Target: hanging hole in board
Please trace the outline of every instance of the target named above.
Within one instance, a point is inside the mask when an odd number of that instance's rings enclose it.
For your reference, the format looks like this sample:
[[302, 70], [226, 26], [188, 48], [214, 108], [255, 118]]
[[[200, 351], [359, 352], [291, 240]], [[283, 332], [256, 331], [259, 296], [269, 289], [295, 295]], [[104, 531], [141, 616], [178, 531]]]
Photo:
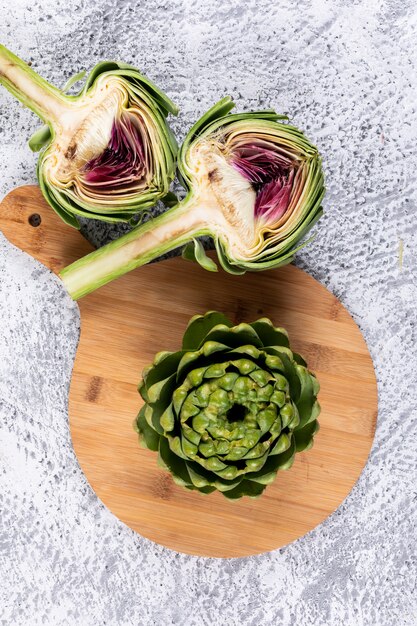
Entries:
[[33, 213], [35, 214], [30, 215], [28, 219], [29, 224], [33, 227], [38, 227], [41, 223], [42, 220], [40, 215], [37, 213]]

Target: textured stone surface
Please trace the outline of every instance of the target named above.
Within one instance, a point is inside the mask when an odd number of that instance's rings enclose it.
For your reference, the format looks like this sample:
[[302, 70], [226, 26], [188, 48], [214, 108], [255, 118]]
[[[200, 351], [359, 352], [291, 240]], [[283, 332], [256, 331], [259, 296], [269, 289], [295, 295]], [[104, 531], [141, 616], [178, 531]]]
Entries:
[[[0, 238], [0, 620], [5, 624], [97, 624], [184, 625], [411, 626], [417, 623], [417, 494], [416, 239], [416, 78], [416, 11], [411, 0], [371, 0], [365, 3], [318, 0], [303, 3], [226, 0], [143, 1], [103, 0], [68, 3], [61, 0], [1, 0], [0, 39], [56, 84], [63, 84], [69, 75], [108, 56], [137, 64], [181, 105], [181, 117], [172, 123], [180, 138], [195, 118], [225, 93], [231, 93], [240, 109], [272, 106], [287, 113], [318, 143], [324, 156], [327, 178], [326, 216], [321, 222], [315, 243], [299, 254], [298, 264], [318, 278], [342, 300], [361, 327], [374, 359], [379, 385], [380, 410], [375, 441], [369, 461], [352, 493], [337, 511], [321, 526], [287, 548], [254, 558], [216, 561], [177, 554], [145, 540], [121, 524], [96, 498], [80, 470], [71, 445], [66, 407], [67, 393], [79, 329], [78, 309], [48, 271]], [[0, 94], [0, 194], [34, 179], [36, 157], [26, 148], [26, 138], [37, 126], [37, 120], [2, 90]], [[117, 235], [116, 231], [99, 226], [89, 231], [97, 242]]]

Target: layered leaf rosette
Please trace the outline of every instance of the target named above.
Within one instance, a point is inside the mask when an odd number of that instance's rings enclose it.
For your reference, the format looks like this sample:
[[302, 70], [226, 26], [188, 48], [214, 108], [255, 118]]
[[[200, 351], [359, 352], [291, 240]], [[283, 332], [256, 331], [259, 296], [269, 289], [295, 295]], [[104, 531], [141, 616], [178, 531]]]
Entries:
[[206, 494], [218, 491], [231, 500], [245, 496], [258, 497], [275, 478], [279, 470], [290, 469], [296, 454], [311, 447], [318, 428], [319, 404], [317, 400], [319, 384], [300, 355], [291, 352], [287, 332], [282, 328], [275, 328], [269, 319], [263, 318], [249, 324], [244, 323], [234, 326], [222, 313], [211, 312], [192, 318], [185, 333], [181, 351], [157, 353], [152, 365], [145, 369], [139, 390], [144, 402], [135, 423], [141, 442], [149, 449], [158, 452], [160, 464], [169, 471], [177, 485]]

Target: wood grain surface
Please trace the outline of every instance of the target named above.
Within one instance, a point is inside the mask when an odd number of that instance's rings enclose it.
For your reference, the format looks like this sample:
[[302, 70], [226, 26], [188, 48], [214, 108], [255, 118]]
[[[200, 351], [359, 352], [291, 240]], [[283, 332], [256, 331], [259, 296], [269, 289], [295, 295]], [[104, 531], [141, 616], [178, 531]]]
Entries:
[[[97, 495], [118, 518], [142, 535], [174, 550], [195, 555], [222, 557], [247, 556], [278, 548], [304, 535], [331, 514], [348, 495], [366, 462], [373, 439], [377, 415], [377, 388], [372, 361], [360, 331], [342, 304], [311, 276], [293, 266], [237, 277], [222, 272], [210, 273], [189, 262], [176, 258], [139, 269], [100, 289], [79, 302], [81, 314], [81, 334], [69, 393], [69, 411], [72, 439], [80, 464]], [[321, 428], [310, 451], [299, 454], [291, 470], [279, 473], [276, 480], [258, 500], [244, 498], [236, 502], [226, 500], [221, 494], [202, 495], [176, 487], [168, 473], [158, 467], [155, 453], [139, 447], [132, 423], [142, 403], [137, 391], [142, 369], [159, 350], [178, 350], [188, 318], [211, 309], [221, 310], [236, 323], [266, 316], [289, 331], [292, 348], [304, 356], [320, 380]], [[65, 225], [45, 203], [37, 186], [25, 186], [12, 191], [0, 204], [0, 229], [11, 242], [55, 271], [92, 249], [79, 232]]]

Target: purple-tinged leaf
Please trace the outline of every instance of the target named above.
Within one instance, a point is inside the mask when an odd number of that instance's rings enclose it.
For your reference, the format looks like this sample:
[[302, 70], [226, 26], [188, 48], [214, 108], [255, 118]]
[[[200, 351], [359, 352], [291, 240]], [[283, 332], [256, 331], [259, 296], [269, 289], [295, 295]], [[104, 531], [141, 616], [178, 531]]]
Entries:
[[254, 216], [269, 222], [276, 222], [286, 211], [290, 202], [292, 186], [294, 178], [294, 162], [275, 149], [270, 149], [255, 143], [251, 143], [246, 146], [241, 147], [234, 152], [231, 163], [238, 172], [252, 183], [257, 195], [254, 210]]
[[144, 144], [138, 117], [128, 113], [124, 113], [121, 118], [114, 120], [109, 143], [102, 154], [90, 160], [84, 167], [84, 179], [87, 184], [102, 187], [119, 188], [130, 184], [134, 181], [139, 182], [146, 176], [148, 167], [144, 152]]

